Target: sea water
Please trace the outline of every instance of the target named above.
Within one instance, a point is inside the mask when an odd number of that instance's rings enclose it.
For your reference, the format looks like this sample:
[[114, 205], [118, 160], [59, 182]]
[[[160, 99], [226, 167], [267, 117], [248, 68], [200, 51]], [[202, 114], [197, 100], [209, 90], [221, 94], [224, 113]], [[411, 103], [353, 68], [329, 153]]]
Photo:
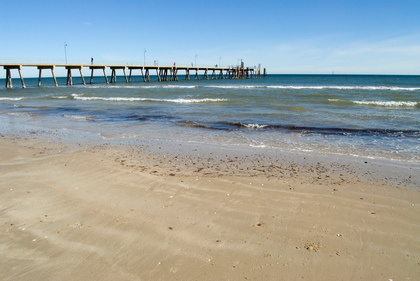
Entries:
[[116, 84], [106, 84], [103, 77], [94, 77], [94, 84], [84, 85], [74, 76], [74, 86], [66, 86], [65, 78], [58, 78], [59, 87], [54, 87], [52, 79], [43, 78], [41, 87], [37, 87], [37, 78], [25, 79], [26, 89], [21, 88], [19, 80], [13, 80], [14, 89], [5, 89], [5, 79], [0, 79], [0, 134], [18, 134], [24, 130], [46, 131], [70, 131], [81, 138], [97, 137], [105, 141], [114, 140], [128, 141], [138, 139], [225, 145], [249, 147], [282, 149], [342, 155], [349, 155], [414, 162], [420, 162], [420, 76], [342, 75], [269, 75], [264, 78], [241, 79], [185, 80], [185, 76], [179, 76], [179, 81], [157, 82], [156, 77], [150, 82], [142, 82], [142, 77], [134, 77], [131, 83], [125, 83], [124, 77], [118, 77]]

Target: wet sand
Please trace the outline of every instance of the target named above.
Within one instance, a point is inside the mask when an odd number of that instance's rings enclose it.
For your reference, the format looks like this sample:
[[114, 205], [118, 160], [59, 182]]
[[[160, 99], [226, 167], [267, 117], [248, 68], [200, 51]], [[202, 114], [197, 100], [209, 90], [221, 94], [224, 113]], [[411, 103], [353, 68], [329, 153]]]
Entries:
[[0, 280], [418, 280], [420, 276], [420, 202], [418, 166], [396, 168], [391, 162], [373, 163], [369, 160], [315, 155], [222, 147], [206, 147], [189, 144], [143, 143], [120, 145], [52, 142], [35, 136], [26, 138], [0, 136]]

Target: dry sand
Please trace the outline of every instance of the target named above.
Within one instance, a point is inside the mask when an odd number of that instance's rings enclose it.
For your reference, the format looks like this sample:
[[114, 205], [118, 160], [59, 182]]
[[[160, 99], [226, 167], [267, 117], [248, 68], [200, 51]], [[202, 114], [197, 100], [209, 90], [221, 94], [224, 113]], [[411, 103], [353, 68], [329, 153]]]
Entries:
[[415, 178], [418, 170], [410, 172], [394, 181], [381, 176], [369, 178], [371, 174], [378, 174], [380, 169], [375, 169], [365, 161], [354, 165], [347, 165], [334, 161], [302, 159], [298, 162], [243, 153], [202, 151], [201, 148], [180, 152], [173, 147], [125, 146], [91, 146], [51, 143], [38, 138], [22, 139], [1, 136], [0, 141], [0, 280], [387, 280], [420, 280], [420, 195]]

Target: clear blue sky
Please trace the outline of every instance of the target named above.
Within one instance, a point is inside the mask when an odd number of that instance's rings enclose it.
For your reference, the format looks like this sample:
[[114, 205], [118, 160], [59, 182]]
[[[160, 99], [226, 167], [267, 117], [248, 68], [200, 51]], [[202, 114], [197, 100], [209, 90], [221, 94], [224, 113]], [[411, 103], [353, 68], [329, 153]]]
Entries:
[[247, 67], [261, 64], [271, 73], [311, 73], [388, 74], [420, 74], [420, 0], [362, 0], [342, 1], [322, 0], [222, 1], [160, 1], [98, 0], [92, 1], [0, 0], [0, 63], [12, 60], [55, 63], [63, 63], [65, 59], [64, 42], [67, 42], [67, 57], [69, 62], [89, 64], [92, 56], [95, 63], [143, 64], [145, 48], [147, 65], [158, 59], [160, 65], [174, 64], [187, 65], [197, 62], [198, 66], [213, 66], [220, 62], [221, 66], [236, 65], [241, 58]]

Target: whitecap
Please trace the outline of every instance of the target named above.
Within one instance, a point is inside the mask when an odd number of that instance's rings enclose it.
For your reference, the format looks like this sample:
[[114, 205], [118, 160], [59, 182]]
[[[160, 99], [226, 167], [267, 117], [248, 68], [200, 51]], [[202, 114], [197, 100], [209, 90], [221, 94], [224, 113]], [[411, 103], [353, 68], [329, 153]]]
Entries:
[[0, 97], [0, 100], [5, 100], [14, 101], [21, 100], [24, 98], [20, 97], [15, 98], [9, 97]]
[[353, 103], [361, 105], [381, 106], [386, 107], [416, 107], [418, 104], [418, 102], [404, 101], [353, 101]]
[[185, 99], [181, 98], [177, 99], [165, 99], [143, 98], [137, 98], [133, 97], [129, 98], [121, 97], [84, 97], [77, 94], [72, 94], [73, 98], [77, 100], [91, 101], [95, 100], [106, 101], [130, 102], [141, 101], [162, 102], [184, 103], [186, 104], [195, 103], [218, 102], [228, 101], [226, 100], [228, 99], [207, 98], [199, 99]]
[[64, 114], [63, 117], [68, 118], [83, 120], [93, 120], [91, 119], [95, 118], [95, 116], [91, 116], [75, 115], [70, 115]]
[[259, 129], [267, 127], [268, 125], [252, 124], [243, 124], [241, 125], [247, 128], [258, 129]]
[[35, 114], [23, 112], [10, 112], [6, 114], [9, 114], [7, 115], [13, 116], [17, 116], [30, 117], [35, 115]]
[[266, 88], [266, 86], [250, 85], [240, 85], [242, 86], [234, 85], [215, 85], [213, 86], [204, 86], [207, 88], [213, 88], [230, 89], [249, 89], [262, 88]]
[[415, 87], [409, 88], [401, 87], [397, 87], [375, 86], [325, 86], [322, 85], [318, 86], [293, 86], [280, 85], [276, 86], [267, 86], [267, 88], [278, 89], [313, 89], [317, 90], [324, 89], [347, 90], [381, 90], [402, 91], [415, 91], [420, 90], [420, 88]]

